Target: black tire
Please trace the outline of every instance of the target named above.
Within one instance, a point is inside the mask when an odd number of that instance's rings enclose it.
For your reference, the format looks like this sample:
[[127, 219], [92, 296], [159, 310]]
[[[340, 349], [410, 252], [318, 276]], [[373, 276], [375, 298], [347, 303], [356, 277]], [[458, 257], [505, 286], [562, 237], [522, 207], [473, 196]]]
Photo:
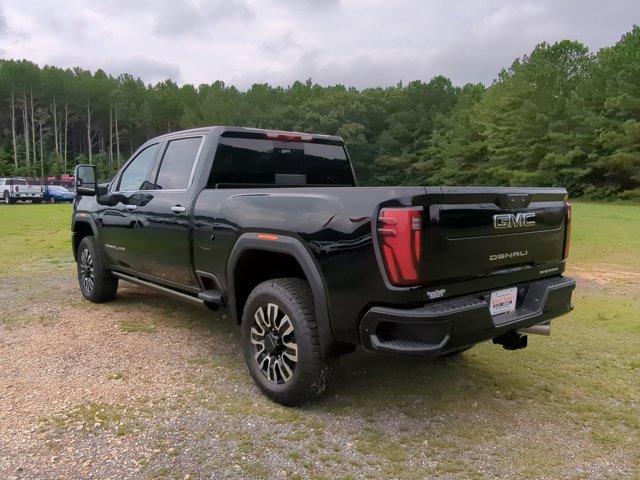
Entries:
[[[249, 296], [245, 304], [242, 320], [242, 345], [244, 354], [250, 373], [258, 387], [271, 399], [286, 406], [297, 406], [317, 397], [325, 390], [328, 378], [328, 365], [320, 350], [312, 293], [307, 282], [297, 278], [281, 278], [265, 281], [256, 286]], [[262, 326], [260, 322], [260, 314], [258, 310], [262, 310]], [[289, 334], [289, 325], [294, 329]], [[291, 359], [295, 356], [295, 362]]]
[[42, 203], [42, 199], [34, 199], [31, 201], [35, 204], [40, 204]]
[[118, 279], [114, 276], [106, 269], [104, 260], [96, 245], [93, 236], [86, 236], [80, 242], [77, 253], [77, 263], [78, 279], [81, 291], [84, 297], [88, 300], [95, 303], [101, 303], [110, 301], [115, 299], [118, 286]]

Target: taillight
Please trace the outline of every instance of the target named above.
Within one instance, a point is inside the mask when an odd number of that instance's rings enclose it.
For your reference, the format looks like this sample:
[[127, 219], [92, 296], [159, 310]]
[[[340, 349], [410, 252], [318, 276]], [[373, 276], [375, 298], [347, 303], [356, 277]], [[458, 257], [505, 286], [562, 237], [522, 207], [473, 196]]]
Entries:
[[419, 283], [422, 257], [422, 207], [406, 207], [404, 208], [383, 208], [380, 212], [378, 218], [378, 231], [382, 256], [390, 283], [397, 286], [405, 286]]
[[563, 260], [568, 258], [570, 248], [571, 238], [572, 209], [571, 204], [569, 203], [565, 203], [566, 220], [565, 225], [565, 235], [563, 253]]
[[17, 185], [15, 185], [15, 192], [19, 192], [19, 186]]

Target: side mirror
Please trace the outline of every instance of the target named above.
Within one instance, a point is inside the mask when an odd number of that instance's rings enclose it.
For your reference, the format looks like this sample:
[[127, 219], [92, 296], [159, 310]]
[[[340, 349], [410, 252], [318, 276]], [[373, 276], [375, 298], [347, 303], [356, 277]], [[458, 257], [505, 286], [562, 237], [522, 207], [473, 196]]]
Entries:
[[96, 173], [95, 165], [77, 165], [75, 168], [75, 189], [77, 195], [92, 196], [96, 196], [97, 192]]

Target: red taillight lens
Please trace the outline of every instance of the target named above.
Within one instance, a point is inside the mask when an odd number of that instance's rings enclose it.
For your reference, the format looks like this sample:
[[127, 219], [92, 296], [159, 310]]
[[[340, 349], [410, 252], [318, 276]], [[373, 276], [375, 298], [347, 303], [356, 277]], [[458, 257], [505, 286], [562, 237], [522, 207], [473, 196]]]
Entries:
[[565, 227], [565, 236], [563, 252], [563, 260], [568, 258], [570, 248], [571, 238], [572, 211], [571, 204], [565, 203], [566, 218]]
[[15, 185], [15, 192], [19, 192], [19, 186], [17, 185]]
[[397, 286], [413, 285], [419, 282], [422, 256], [422, 207], [407, 207], [405, 208], [383, 208], [380, 212], [378, 218], [378, 231], [382, 256], [390, 283]]

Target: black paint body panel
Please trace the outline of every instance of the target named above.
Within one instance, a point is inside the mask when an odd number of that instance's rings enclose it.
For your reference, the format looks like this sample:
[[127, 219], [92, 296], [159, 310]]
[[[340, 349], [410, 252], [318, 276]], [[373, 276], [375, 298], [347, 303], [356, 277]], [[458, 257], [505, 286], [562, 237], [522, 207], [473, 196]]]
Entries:
[[[242, 235], [261, 233], [277, 234], [296, 244], [308, 264], [316, 268], [327, 307], [327, 341], [361, 344], [360, 325], [363, 315], [374, 307], [415, 309], [431, 303], [561, 275], [564, 269], [562, 253], [564, 243], [566, 190], [557, 188], [350, 187], [206, 188], [220, 134], [233, 128], [210, 127], [159, 137], [162, 152], [167, 140], [186, 135], [204, 135], [204, 146], [193, 172], [193, 180], [185, 191], [141, 191], [122, 194], [110, 189], [106, 196], [76, 198], [74, 222], [91, 222], [112, 268], [184, 292], [196, 294], [202, 289], [196, 270], [213, 276], [224, 295], [232, 295], [230, 258]], [[376, 219], [381, 208], [395, 206], [423, 206], [423, 283], [413, 287], [397, 288], [388, 282], [378, 247]], [[536, 213], [536, 226], [504, 231], [493, 228], [493, 215], [525, 211]], [[491, 255], [526, 251], [525, 255], [513, 258], [490, 260]], [[186, 206], [185, 212], [177, 215], [170, 210], [173, 205]]]

